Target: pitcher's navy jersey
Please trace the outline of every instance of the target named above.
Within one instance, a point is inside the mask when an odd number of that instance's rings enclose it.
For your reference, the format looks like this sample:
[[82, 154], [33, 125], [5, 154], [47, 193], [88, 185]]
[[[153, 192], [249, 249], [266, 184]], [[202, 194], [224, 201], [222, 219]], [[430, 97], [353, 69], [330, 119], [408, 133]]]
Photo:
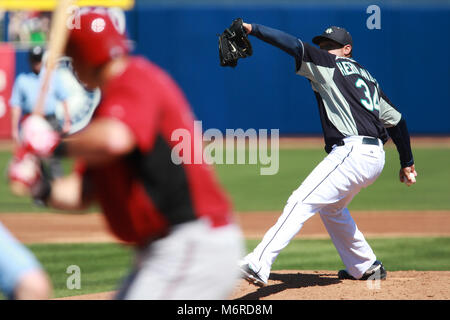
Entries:
[[336, 56], [299, 40], [301, 44], [302, 53], [296, 61], [297, 67], [297, 74], [304, 76], [311, 82], [318, 104], [326, 145], [330, 146], [345, 137], [355, 135], [375, 137], [386, 143], [388, 137], [385, 127], [395, 126], [401, 120], [401, 115], [390, 102], [381, 90], [377, 82], [366, 69], [353, 59]]
[[378, 138], [385, 142], [389, 139], [386, 128], [395, 127], [402, 118], [400, 114], [381, 90], [379, 85], [369, 72], [353, 59], [341, 57], [331, 54], [327, 51], [303, 42], [297, 38], [281, 31], [257, 24], [252, 24], [251, 34], [264, 41], [281, 49], [296, 59], [296, 72], [309, 80], [314, 91], [318, 104], [327, 152], [331, 150], [332, 145], [349, 136], [368, 136]]

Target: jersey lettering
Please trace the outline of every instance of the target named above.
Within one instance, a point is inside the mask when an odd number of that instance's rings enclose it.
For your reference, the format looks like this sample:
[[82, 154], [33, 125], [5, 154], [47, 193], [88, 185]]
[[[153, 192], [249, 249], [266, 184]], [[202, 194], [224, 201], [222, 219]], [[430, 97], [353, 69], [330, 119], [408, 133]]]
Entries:
[[362, 76], [362, 77], [371, 82], [375, 84], [377, 83], [375, 79], [372, 77], [368, 71], [362, 68], [360, 68], [351, 62], [349, 61], [337, 61], [336, 64], [338, 68], [343, 76], [349, 76], [355, 74]]

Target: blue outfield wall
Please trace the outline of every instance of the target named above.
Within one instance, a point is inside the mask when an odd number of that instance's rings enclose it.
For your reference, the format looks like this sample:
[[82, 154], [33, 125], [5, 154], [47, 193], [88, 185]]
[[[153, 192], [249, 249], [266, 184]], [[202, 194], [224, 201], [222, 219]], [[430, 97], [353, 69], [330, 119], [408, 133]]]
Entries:
[[366, 26], [367, 17], [366, 6], [275, 5], [255, 6], [239, 6], [211, 5], [206, 6], [163, 6], [139, 7], [127, 13], [127, 21], [129, 36], [136, 41], [135, 53], [144, 55], [167, 70], [181, 86], [192, 106], [197, 117], [203, 121], [204, 129], [212, 127], [221, 129], [230, 128], [279, 128], [281, 134], [321, 134], [321, 129], [316, 102], [309, 82], [304, 78], [295, 75], [295, 65], [292, 58], [278, 49], [251, 37], [254, 53], [252, 57], [240, 60], [236, 69], [219, 67], [217, 35], [237, 17], [243, 17], [245, 21], [261, 23], [290, 33], [307, 42], [330, 25], [342, 26], [351, 32], [354, 42], [354, 58], [369, 70], [379, 82], [385, 92], [406, 117], [411, 134], [450, 134], [450, 64], [449, 60], [450, 44], [450, 6], [424, 7], [398, 7], [381, 5], [381, 30], [369, 30]]

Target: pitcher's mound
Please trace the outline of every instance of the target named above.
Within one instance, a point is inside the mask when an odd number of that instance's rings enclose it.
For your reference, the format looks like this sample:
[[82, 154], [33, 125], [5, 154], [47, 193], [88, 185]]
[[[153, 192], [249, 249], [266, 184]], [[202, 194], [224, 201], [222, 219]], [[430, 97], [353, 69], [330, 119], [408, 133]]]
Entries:
[[267, 287], [259, 288], [243, 280], [239, 282], [231, 297], [233, 299], [244, 299], [255, 300], [259, 299], [284, 300], [335, 300], [350, 299], [354, 300], [367, 299], [408, 300], [428, 299], [437, 300], [450, 300], [450, 271], [433, 271], [429, 272], [417, 271], [408, 271], [388, 272], [387, 279], [379, 281], [366, 281], [344, 280], [337, 279], [337, 271], [306, 271], [284, 270], [271, 273]]

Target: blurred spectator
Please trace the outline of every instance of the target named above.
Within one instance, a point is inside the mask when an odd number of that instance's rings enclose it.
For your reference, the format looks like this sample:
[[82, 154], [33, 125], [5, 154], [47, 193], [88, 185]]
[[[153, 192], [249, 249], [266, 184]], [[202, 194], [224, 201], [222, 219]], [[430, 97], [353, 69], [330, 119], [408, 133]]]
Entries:
[[48, 38], [50, 27], [50, 22], [51, 12], [25, 11], [19, 11], [17, 12], [11, 12], [8, 30], [8, 37], [9, 41], [12, 41], [26, 43], [31, 43], [36, 45], [45, 43]]

